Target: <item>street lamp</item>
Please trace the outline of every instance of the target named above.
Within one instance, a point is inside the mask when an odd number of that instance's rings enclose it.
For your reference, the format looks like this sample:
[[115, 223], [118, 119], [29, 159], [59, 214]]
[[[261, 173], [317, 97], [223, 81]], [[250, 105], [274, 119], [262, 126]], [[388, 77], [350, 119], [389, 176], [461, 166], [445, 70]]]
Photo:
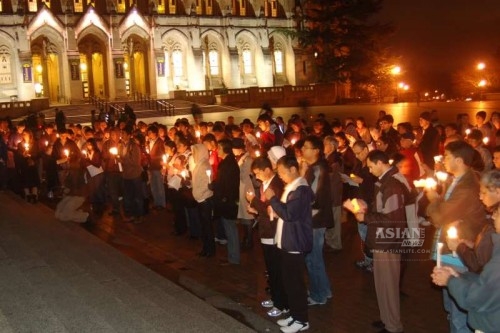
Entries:
[[479, 96], [479, 100], [481, 101], [482, 99], [482, 95], [484, 87], [487, 85], [487, 81], [484, 79], [483, 79], [478, 82]]
[[478, 71], [479, 69], [480, 71], [485, 69], [486, 66], [485, 63], [481, 62], [479, 63], [478, 63], [476, 67]]
[[399, 75], [401, 72], [401, 67], [399, 66], [394, 66], [391, 70], [391, 74], [394, 75]]

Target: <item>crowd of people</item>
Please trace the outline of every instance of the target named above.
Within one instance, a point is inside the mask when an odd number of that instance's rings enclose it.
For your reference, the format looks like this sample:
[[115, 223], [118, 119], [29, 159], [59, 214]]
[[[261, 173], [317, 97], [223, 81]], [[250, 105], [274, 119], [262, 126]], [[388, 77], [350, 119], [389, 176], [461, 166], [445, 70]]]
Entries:
[[[270, 317], [284, 316], [276, 322], [284, 333], [304, 331], [309, 328], [308, 307], [325, 305], [333, 295], [322, 252], [342, 250], [341, 221], [356, 221], [364, 255], [356, 264], [359, 268], [373, 273], [380, 317], [371, 324], [382, 332], [403, 332], [403, 326], [400, 314], [400, 280], [406, 256], [400, 249], [409, 236], [432, 224], [436, 229], [433, 255], [438, 264], [432, 274], [433, 282], [443, 287], [443, 303], [449, 314], [450, 332], [496, 332], [500, 326], [500, 304], [496, 290], [498, 240], [491, 220], [499, 231], [500, 217], [496, 210], [500, 200], [500, 113], [494, 112], [488, 121], [486, 111], [477, 112], [475, 125], [470, 124], [469, 114], [459, 114], [456, 123], [439, 124], [436, 111], [420, 113], [418, 127], [406, 122], [395, 125], [393, 117], [381, 111], [374, 127], [369, 127], [362, 117], [328, 121], [323, 113], [310, 122], [296, 113], [286, 122], [266, 106], [255, 121], [248, 119], [237, 125], [231, 115], [226, 121], [206, 122], [197, 113], [193, 123], [182, 117], [170, 128], [158, 123], [147, 124], [133, 117], [125, 117], [117, 121], [92, 117], [92, 125], [67, 124], [65, 117], [59, 115], [57, 124], [45, 122], [43, 118], [30, 125], [22, 121], [14, 125], [7, 120], [0, 120], [0, 185], [22, 195], [28, 203], [36, 204], [41, 195], [54, 198], [72, 195], [86, 196], [94, 220], [106, 213], [129, 223], [141, 223], [150, 210], [171, 209], [173, 216], [174, 233], [201, 239], [200, 257], [215, 256], [216, 242], [227, 245], [227, 259], [220, 265], [240, 265], [240, 249], [253, 247], [255, 237], [262, 246], [271, 298], [261, 302]], [[418, 180], [439, 175], [437, 185], [421, 186]], [[458, 229], [458, 237], [445, 237], [450, 227]]]

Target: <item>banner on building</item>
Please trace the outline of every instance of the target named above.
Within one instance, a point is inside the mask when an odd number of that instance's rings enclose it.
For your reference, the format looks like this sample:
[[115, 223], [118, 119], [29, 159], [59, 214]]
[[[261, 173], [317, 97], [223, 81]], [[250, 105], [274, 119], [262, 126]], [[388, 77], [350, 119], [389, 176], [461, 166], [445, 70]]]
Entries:
[[162, 57], [158, 57], [157, 60], [157, 76], [160, 77], [164, 77], [165, 75], [165, 59]]
[[122, 58], [118, 58], [114, 60], [115, 74], [115, 78], [123, 78], [125, 77], [124, 72], [124, 59]]
[[76, 81], [80, 80], [80, 64], [79, 60], [70, 60], [70, 68], [71, 80]]
[[25, 83], [32, 82], [32, 67], [30, 63], [24, 63], [22, 67], [23, 69], [23, 82]]

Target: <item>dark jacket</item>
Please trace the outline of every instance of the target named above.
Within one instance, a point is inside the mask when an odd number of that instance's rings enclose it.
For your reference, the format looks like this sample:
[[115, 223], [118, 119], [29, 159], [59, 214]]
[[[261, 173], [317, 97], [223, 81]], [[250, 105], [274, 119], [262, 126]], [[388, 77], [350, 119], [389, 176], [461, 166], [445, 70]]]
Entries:
[[343, 187], [343, 183], [340, 174], [343, 171], [342, 158], [339, 152], [333, 152], [327, 156], [326, 160], [328, 164], [329, 170], [330, 185], [331, 191], [332, 207], [338, 207], [342, 205]]
[[[426, 211], [433, 224], [439, 227], [444, 227], [449, 224], [456, 221], [463, 221], [457, 225], [459, 238], [475, 241], [479, 233], [487, 222], [485, 209], [479, 198], [479, 182], [473, 171], [469, 169], [460, 179], [452, 191], [450, 197], [445, 202], [444, 195], [447, 191], [446, 187], [443, 191], [443, 197], [430, 202]], [[446, 243], [446, 232], [442, 232], [440, 242]], [[447, 253], [446, 249], [442, 252]]]
[[459, 244], [456, 250], [457, 255], [459, 256], [461, 260], [470, 271], [476, 273], [480, 273], [485, 265], [490, 259], [492, 254], [493, 248], [493, 244], [492, 240], [491, 235], [495, 233], [495, 230], [493, 226], [487, 223], [479, 234], [475, 242], [473, 250], [463, 243]]
[[333, 227], [333, 223], [332, 200], [330, 180], [329, 170], [327, 162], [324, 158], [321, 158], [313, 164], [309, 166], [304, 176], [313, 191], [315, 198], [312, 208], [313, 217], [312, 224], [313, 228], [329, 228]]
[[459, 277], [451, 277], [448, 283], [448, 290], [459, 306], [468, 312], [468, 322], [472, 328], [488, 333], [498, 332], [500, 325], [500, 288], [498, 288], [498, 281], [500, 281], [500, 235], [496, 234], [491, 236], [494, 246], [492, 259], [485, 265], [481, 274], [467, 273], [463, 274]]
[[161, 170], [162, 168], [162, 160], [163, 156], [165, 153], [165, 148], [163, 140], [158, 137], [154, 144], [153, 145], [152, 149], [150, 149], [150, 162], [149, 169], [152, 170]]
[[381, 251], [395, 249], [399, 249], [403, 240], [403, 232], [407, 226], [405, 206], [408, 193], [406, 186], [393, 176], [398, 173], [397, 168], [391, 167], [375, 185], [374, 200], [371, 211], [365, 214], [364, 221], [368, 227], [366, 242], [369, 249]]
[[240, 169], [233, 154], [229, 154], [219, 163], [218, 170], [218, 178], [210, 184], [214, 194], [214, 214], [231, 220], [237, 219], [239, 195], [239, 189]]
[[314, 198], [314, 194], [303, 178], [302, 184], [288, 194], [285, 204], [276, 196], [271, 198], [270, 202], [273, 209], [283, 221], [283, 226], [281, 240], [281, 248], [285, 251], [307, 253], [311, 251], [313, 242], [312, 219], [312, 205]]
[[[258, 212], [257, 218], [260, 238], [274, 238], [276, 230], [276, 224], [278, 216], [274, 216], [274, 220], [272, 221], [270, 220], [268, 215], [267, 208], [271, 203], [267, 200], [262, 200], [262, 194], [260, 200], [256, 195], [251, 203], [251, 207], [255, 208]], [[268, 188], [270, 188], [276, 195], [279, 199], [282, 196], [284, 185], [283, 181], [279, 177], [277, 174], [271, 181]], [[261, 190], [263, 185], [261, 183]]]
[[439, 155], [440, 151], [439, 152], [440, 139], [438, 131], [432, 126], [429, 126], [424, 132], [419, 147], [423, 157], [423, 161], [431, 170], [434, 166], [434, 156]]

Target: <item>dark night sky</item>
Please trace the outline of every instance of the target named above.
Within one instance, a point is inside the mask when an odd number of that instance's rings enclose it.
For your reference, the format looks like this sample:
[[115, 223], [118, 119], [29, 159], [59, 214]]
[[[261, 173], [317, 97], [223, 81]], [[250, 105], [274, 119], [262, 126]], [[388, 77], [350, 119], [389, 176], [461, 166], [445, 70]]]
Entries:
[[392, 22], [396, 28], [396, 33], [389, 41], [390, 45], [394, 54], [401, 55], [401, 66], [406, 72], [406, 81], [411, 82], [413, 76], [420, 78], [422, 89], [444, 88], [450, 73], [469, 64], [473, 67], [478, 61], [487, 61], [500, 46], [500, 0], [384, 0], [383, 8], [376, 18], [380, 23]]

